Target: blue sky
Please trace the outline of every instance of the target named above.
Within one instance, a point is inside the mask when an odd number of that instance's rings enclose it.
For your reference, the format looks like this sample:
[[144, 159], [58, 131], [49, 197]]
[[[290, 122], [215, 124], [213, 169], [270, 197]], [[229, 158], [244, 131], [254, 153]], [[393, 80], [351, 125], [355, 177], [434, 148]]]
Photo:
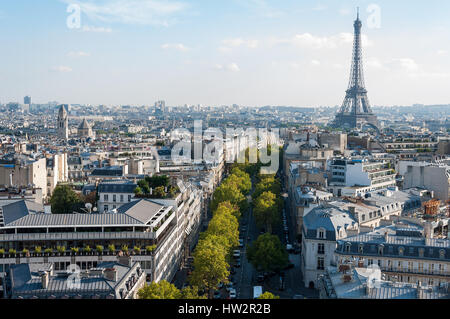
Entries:
[[[169, 105], [199, 104], [208, 105], [236, 104], [247, 105], [290, 105], [303, 106], [340, 105], [343, 99], [349, 78], [353, 25], [358, 5], [363, 23], [365, 75], [372, 105], [406, 105], [415, 103], [432, 104], [450, 103], [450, 2], [443, 0], [416, 1], [398, 0], [363, 1], [351, 0], [335, 1], [277, 0], [40, 0], [3, 0], [0, 4], [0, 25], [1, 31], [0, 102], [19, 101], [28, 93], [36, 104], [55, 100], [66, 103], [151, 105], [157, 99], [165, 99]], [[68, 28], [67, 20], [71, 14], [66, 10], [70, 4], [77, 4], [81, 9], [80, 28]]]

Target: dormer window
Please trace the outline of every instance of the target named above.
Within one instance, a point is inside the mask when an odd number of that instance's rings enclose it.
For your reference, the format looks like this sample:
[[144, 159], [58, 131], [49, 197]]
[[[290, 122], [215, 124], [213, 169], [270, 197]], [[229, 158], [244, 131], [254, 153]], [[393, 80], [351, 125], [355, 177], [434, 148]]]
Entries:
[[402, 256], [404, 255], [404, 247], [400, 247], [399, 250], [399, 255]]
[[439, 253], [440, 257], [440, 259], [445, 259], [445, 250], [443, 249], [441, 249]]
[[325, 239], [325, 230], [323, 228], [319, 228], [321, 229], [318, 229], [317, 236], [317, 238], [321, 239]]
[[348, 254], [350, 252], [351, 248], [351, 243], [346, 243], [345, 248], [345, 250]]
[[425, 249], [424, 248], [420, 248], [419, 251], [419, 257], [423, 258], [424, 256]]
[[384, 248], [384, 244], [383, 246], [382, 244], [378, 246], [378, 253], [381, 257], [383, 254]]
[[363, 254], [364, 250], [364, 245], [363, 244], [359, 244], [358, 250], [360, 254]]

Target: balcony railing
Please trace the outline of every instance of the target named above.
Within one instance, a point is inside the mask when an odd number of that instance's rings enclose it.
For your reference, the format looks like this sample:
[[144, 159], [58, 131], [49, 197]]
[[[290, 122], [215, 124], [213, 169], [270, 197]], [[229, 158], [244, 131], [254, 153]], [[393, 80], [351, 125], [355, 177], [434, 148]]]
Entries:
[[417, 269], [408, 269], [407, 267], [403, 268], [393, 267], [381, 267], [381, 271], [387, 273], [392, 273], [409, 274], [416, 275], [435, 276], [446, 277], [450, 277], [450, 272], [446, 271], [432, 270], [425, 269], [421, 270]]
[[155, 232], [94, 232], [78, 233], [72, 232], [74, 233], [49, 233], [27, 234], [0, 234], [0, 242], [11, 241], [28, 241], [51, 240], [101, 240], [130, 239], [156, 239]]

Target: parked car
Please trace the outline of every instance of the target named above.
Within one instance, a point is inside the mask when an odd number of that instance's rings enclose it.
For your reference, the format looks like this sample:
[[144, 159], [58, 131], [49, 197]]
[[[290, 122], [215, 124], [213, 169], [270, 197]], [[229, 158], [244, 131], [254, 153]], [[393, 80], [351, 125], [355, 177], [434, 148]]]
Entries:
[[241, 254], [240, 250], [234, 250], [233, 252], [233, 256], [236, 258], [240, 258]]
[[295, 295], [294, 294], [293, 299], [304, 299], [306, 298], [302, 295]]
[[214, 293], [214, 299], [220, 299], [221, 297], [221, 295], [220, 291], [216, 290]]
[[229, 292], [232, 288], [233, 290], [233, 284], [234, 283], [230, 282], [226, 285], [226, 290]]
[[229, 298], [232, 299], [236, 299], [237, 295], [236, 296], [236, 291], [235, 289], [231, 289], [229, 292]]
[[261, 274], [257, 276], [257, 282], [261, 283], [264, 282], [265, 278], [265, 276]]
[[238, 260], [237, 260], [234, 266], [237, 268], [240, 268], [241, 267], [241, 263], [240, 259]]

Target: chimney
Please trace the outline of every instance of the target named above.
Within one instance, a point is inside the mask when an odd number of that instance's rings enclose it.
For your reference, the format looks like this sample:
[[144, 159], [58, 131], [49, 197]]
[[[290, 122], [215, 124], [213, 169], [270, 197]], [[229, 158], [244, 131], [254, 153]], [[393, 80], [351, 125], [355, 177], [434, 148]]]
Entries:
[[49, 276], [48, 272], [45, 271], [41, 276], [42, 289], [47, 289], [49, 284]]
[[131, 265], [131, 257], [126, 255], [122, 255], [124, 256], [119, 256], [118, 259], [118, 263], [125, 266], [130, 267]]
[[433, 233], [433, 228], [431, 222], [426, 222], [424, 228], [424, 237], [427, 239], [432, 239], [434, 234]]
[[118, 278], [117, 277], [117, 273], [116, 269], [112, 268], [107, 268], [109, 269], [105, 269], [103, 274], [105, 279], [108, 280], [116, 282]]

